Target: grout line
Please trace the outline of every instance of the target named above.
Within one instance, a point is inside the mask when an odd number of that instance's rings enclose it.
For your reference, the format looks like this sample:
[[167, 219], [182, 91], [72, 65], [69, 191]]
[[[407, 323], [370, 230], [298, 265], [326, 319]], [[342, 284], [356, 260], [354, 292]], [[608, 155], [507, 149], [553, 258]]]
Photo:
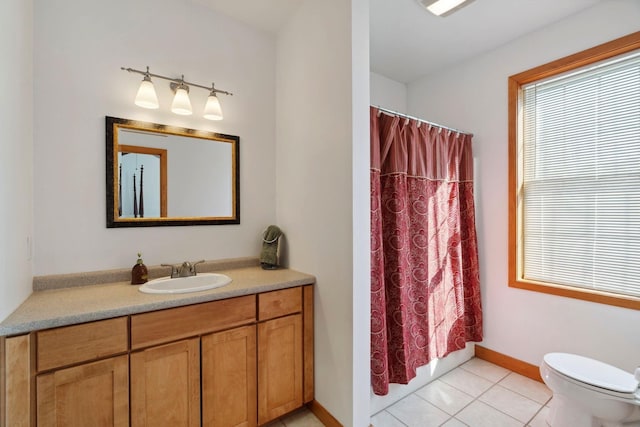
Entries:
[[[497, 367], [504, 369], [507, 373], [496, 381], [482, 376], [464, 367], [469, 362], [474, 359], [473, 358], [458, 367], [468, 372], [485, 379], [491, 382], [497, 383], [501, 381], [508, 376], [513, 372], [505, 368], [500, 367], [490, 362], [484, 361], [485, 362], [489, 364], [495, 365]], [[480, 360], [484, 360], [482, 359], [477, 359]]]
[[[490, 387], [490, 388], [480, 395], [479, 395], [477, 399], [482, 403], [491, 408], [511, 418], [520, 423], [523, 423], [523, 426], [527, 426], [528, 424], [531, 420], [527, 422], [523, 422], [517, 419], [513, 416], [501, 410], [486, 402], [480, 401], [479, 398], [490, 390], [496, 386], [503, 388], [508, 391], [512, 391], [511, 390], [505, 387], [501, 386], [497, 383], [495, 383], [494, 386]], [[539, 403], [534, 401], [530, 399], [525, 396], [519, 395], [531, 401], [537, 405], [539, 405]], [[520, 393], [515, 393], [518, 394]]]
[[530, 426], [531, 422], [537, 417], [539, 413], [543, 410], [545, 406], [543, 405], [531, 418], [531, 420], [530, 418], [526, 424], [525, 422], [525, 426]]
[[398, 418], [392, 413], [388, 411], [385, 409], [383, 409], [372, 416], [370, 419], [381, 414], [381, 413], [386, 412], [389, 416], [393, 418], [397, 421], [403, 426], [408, 427], [408, 425]]
[[442, 426], [449, 422], [449, 421], [454, 420], [463, 425], [468, 427], [470, 426], [466, 423], [453, 416], [452, 415], [449, 419], [442, 424], [440, 425]]
[[[465, 369], [464, 370], [469, 373], [492, 383], [490, 387], [475, 397], [471, 396], [473, 400], [459, 410], [453, 415], [449, 418], [453, 418], [476, 401], [491, 408], [516, 421], [521, 424], [522, 422], [511, 415], [506, 413], [490, 404], [482, 401], [481, 402], [480, 398], [487, 393], [496, 386], [500, 386], [506, 390], [513, 391], [503, 386], [499, 385], [500, 381], [505, 378], [513, 372], [511, 371], [501, 379], [496, 382], [493, 381], [476, 374]], [[538, 405], [541, 405], [532, 399], [514, 392]], [[443, 381], [446, 384], [463, 393], [468, 394], [456, 387]], [[530, 421], [523, 423], [523, 426], [527, 426]], [[545, 405], [542, 405], [540, 409], [536, 413], [540, 411]], [[461, 421], [456, 418], [457, 421]], [[462, 369], [464, 368], [458, 367]]]
[[[488, 403], [481, 401], [480, 398], [496, 386], [499, 386], [532, 402], [540, 407], [528, 421], [521, 424], [524, 426], [529, 426], [531, 422], [548, 404], [552, 396], [547, 399], [545, 403], [541, 403], [529, 397], [502, 385], [500, 383], [510, 375], [515, 372], [507, 369], [508, 373], [496, 381], [482, 376], [464, 368], [462, 364], [452, 369], [425, 385], [424, 387], [434, 383], [439, 380], [444, 384], [472, 398], [471, 401], [453, 414], [449, 414], [440, 407], [429, 401], [416, 393], [418, 390], [414, 391], [412, 394], [434, 407], [446, 413], [449, 417], [442, 425], [454, 419], [463, 424], [468, 425], [455, 417], [476, 401], [502, 414], [519, 423], [523, 422]], [[461, 390], [457, 387], [442, 380], [443, 376], [457, 369], [462, 369], [467, 373], [473, 375], [491, 383], [492, 385], [475, 397], [468, 394], [466, 390]], [[375, 414], [374, 417], [384, 411], [404, 426], [408, 425], [387, 410], [392, 404]]]
[[399, 422], [403, 425], [408, 427], [408, 425], [406, 424], [401, 420], [396, 417], [392, 413], [387, 411], [388, 414]]
[[[536, 403], [536, 404], [540, 404], [544, 406], [551, 400], [552, 396], [547, 399], [544, 403], [541, 403], [535, 400], [530, 397], [523, 394], [518, 391], [512, 389], [503, 385], [500, 386], [504, 388], [528, 399]], [[512, 373], [524, 377], [524, 378], [533, 381], [534, 383], [538, 382], [520, 374], [514, 372], [510, 372], [508, 376]], [[502, 382], [502, 380], [499, 381]], [[504, 379], [507, 377], [503, 378]]]

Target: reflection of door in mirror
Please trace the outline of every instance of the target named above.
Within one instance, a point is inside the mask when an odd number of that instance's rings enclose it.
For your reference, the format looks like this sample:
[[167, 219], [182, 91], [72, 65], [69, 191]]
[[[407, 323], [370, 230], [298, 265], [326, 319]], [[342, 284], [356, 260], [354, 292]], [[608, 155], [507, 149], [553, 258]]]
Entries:
[[167, 150], [148, 147], [125, 145], [118, 145], [118, 216], [122, 218], [150, 218], [167, 217]]

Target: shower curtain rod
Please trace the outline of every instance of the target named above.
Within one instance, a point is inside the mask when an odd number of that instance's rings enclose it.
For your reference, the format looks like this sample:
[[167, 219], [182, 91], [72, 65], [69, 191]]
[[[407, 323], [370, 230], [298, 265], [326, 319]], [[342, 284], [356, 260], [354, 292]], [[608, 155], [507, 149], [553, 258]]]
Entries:
[[381, 111], [386, 113], [408, 119], [416, 120], [423, 123], [444, 129], [461, 134], [468, 135], [473, 137], [473, 134], [468, 132], [462, 131], [457, 129], [442, 125], [422, 119], [412, 116], [401, 113], [388, 109], [378, 106], [374, 106]]

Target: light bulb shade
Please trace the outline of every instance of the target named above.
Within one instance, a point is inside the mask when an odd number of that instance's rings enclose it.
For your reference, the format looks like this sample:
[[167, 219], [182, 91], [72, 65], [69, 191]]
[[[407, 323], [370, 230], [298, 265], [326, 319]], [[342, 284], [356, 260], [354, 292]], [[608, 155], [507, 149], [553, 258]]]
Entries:
[[192, 115], [192, 109], [189, 97], [187, 91], [182, 87], [178, 87], [175, 94], [172, 104], [171, 109], [173, 113], [181, 115]]
[[135, 100], [135, 104], [141, 107], [151, 109], [155, 109], [159, 108], [158, 99], [153, 84], [149, 78], [146, 75], [139, 87]]
[[222, 120], [223, 116], [220, 103], [216, 95], [212, 92], [209, 96], [206, 103], [204, 111], [203, 117], [209, 120]]

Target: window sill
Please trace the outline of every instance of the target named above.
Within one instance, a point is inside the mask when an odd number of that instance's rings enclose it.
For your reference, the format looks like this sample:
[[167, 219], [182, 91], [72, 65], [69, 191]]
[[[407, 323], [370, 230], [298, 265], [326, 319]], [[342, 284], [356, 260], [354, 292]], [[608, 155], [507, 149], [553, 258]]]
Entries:
[[544, 293], [571, 298], [636, 310], [640, 310], [640, 298], [598, 291], [559, 285], [555, 285], [531, 281], [519, 280], [510, 280], [509, 287]]

